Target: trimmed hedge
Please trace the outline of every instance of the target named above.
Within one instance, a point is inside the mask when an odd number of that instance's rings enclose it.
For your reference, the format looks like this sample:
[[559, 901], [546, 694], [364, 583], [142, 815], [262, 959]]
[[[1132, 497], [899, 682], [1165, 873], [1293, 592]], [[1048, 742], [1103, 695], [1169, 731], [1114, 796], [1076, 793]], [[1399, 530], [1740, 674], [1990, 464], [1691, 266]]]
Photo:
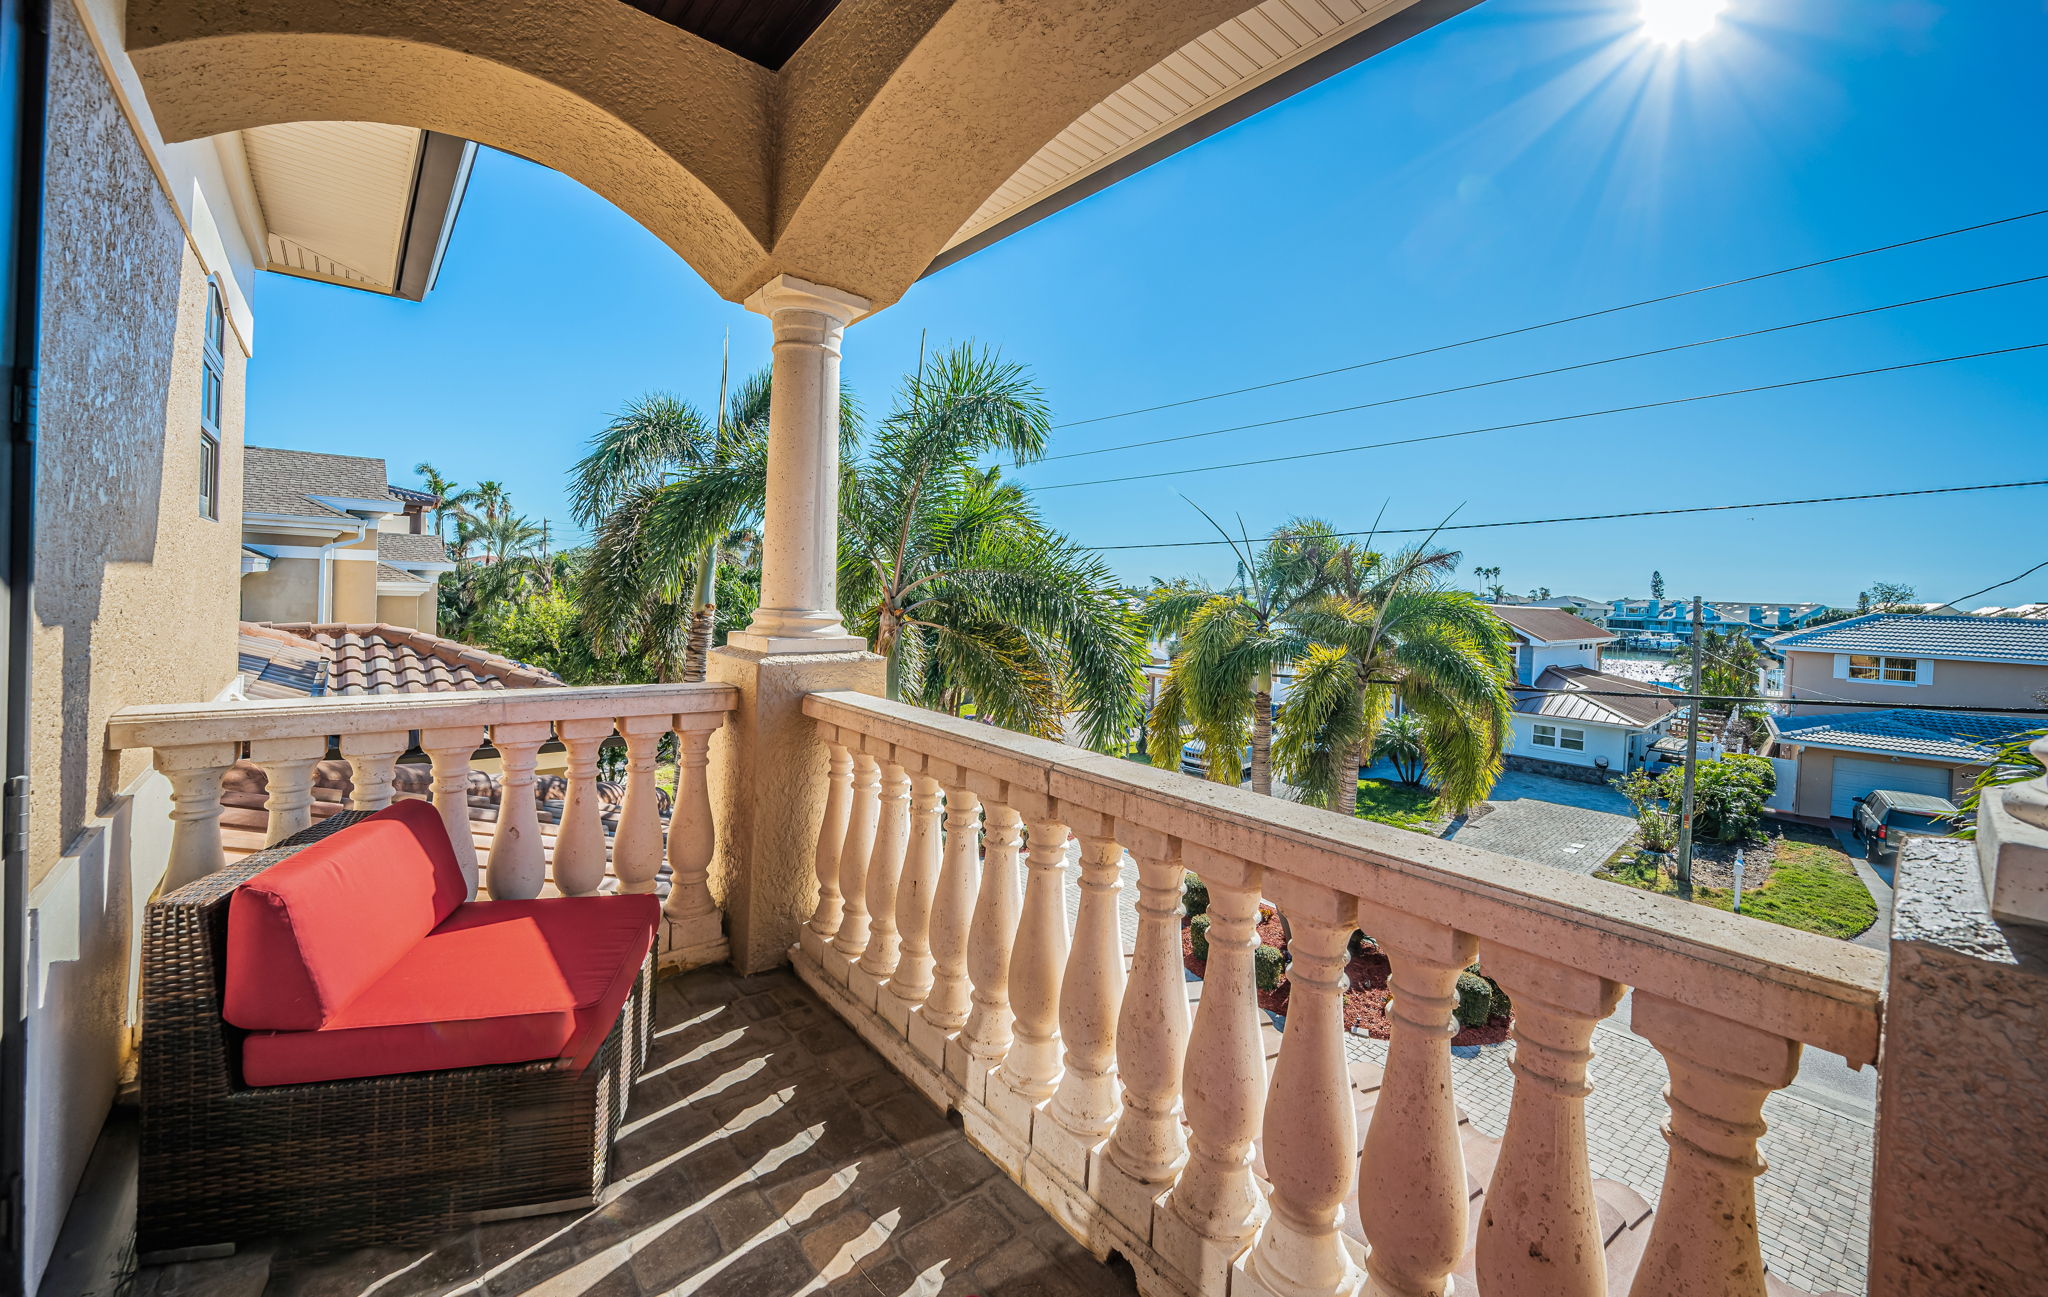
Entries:
[[1185, 913], [1190, 917], [1206, 914], [1209, 908], [1209, 890], [1196, 874], [1190, 872], [1185, 875], [1182, 902]]
[[1209, 956], [1209, 944], [1208, 933], [1212, 920], [1208, 914], [1200, 914], [1191, 919], [1190, 928], [1192, 952], [1195, 958], [1206, 961]]
[[1279, 948], [1261, 943], [1255, 951], [1255, 979], [1257, 988], [1262, 991], [1270, 991], [1277, 988], [1285, 970], [1285, 956]]
[[1491, 1018], [1494, 1008], [1493, 984], [1478, 972], [1466, 971], [1459, 975], [1456, 986], [1457, 998], [1455, 1017], [1461, 1029], [1482, 1026]]

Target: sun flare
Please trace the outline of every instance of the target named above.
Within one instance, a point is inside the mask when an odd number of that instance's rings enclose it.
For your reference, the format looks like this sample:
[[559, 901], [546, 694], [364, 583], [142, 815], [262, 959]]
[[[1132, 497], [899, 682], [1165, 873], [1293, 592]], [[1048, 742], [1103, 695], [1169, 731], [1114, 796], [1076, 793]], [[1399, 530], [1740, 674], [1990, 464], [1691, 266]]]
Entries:
[[1726, 6], [1726, 0], [1639, 0], [1639, 20], [1644, 38], [1664, 44], [1674, 44], [1694, 40], [1712, 31]]

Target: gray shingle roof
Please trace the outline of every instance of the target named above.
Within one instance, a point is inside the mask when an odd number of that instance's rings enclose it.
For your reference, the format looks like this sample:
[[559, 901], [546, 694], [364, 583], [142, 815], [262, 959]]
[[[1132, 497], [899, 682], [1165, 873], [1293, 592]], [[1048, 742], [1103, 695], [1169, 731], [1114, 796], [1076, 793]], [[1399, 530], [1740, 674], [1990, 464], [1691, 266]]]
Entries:
[[380, 458], [339, 455], [254, 446], [244, 447], [244, 511], [306, 517], [342, 517], [349, 516], [308, 497], [315, 495], [354, 499], [392, 499], [384, 461]]
[[1766, 642], [1782, 650], [1861, 653], [1893, 653], [1929, 658], [2010, 662], [2048, 666], [2048, 621], [2030, 619], [1873, 613], [1813, 629], [1776, 636]]
[[417, 534], [402, 532], [378, 532], [378, 554], [381, 561], [393, 564], [418, 563], [444, 563], [449, 561], [445, 544], [439, 537], [429, 534]]
[[1772, 723], [1780, 738], [1788, 743], [1816, 745], [1975, 764], [1987, 763], [2005, 738], [2040, 726], [2043, 718], [1947, 712], [1890, 709], [1859, 712], [1774, 718]]
[[[1516, 712], [1558, 719], [1577, 720], [1642, 728], [1656, 724], [1681, 706], [1672, 693], [1657, 686], [1580, 667], [1549, 667], [1539, 674], [1534, 687], [1550, 692], [1517, 691]], [[1578, 691], [1629, 695], [1589, 697]]]

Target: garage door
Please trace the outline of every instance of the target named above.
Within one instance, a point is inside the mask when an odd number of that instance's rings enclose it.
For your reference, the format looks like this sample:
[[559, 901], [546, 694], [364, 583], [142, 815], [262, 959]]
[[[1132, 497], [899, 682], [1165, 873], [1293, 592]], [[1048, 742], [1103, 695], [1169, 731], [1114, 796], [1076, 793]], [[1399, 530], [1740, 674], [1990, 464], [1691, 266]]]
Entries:
[[1853, 815], [1855, 800], [1878, 789], [1924, 794], [1947, 799], [1952, 795], [1948, 769], [1939, 767], [1837, 757], [1834, 766], [1831, 807], [1831, 815], [1847, 819]]

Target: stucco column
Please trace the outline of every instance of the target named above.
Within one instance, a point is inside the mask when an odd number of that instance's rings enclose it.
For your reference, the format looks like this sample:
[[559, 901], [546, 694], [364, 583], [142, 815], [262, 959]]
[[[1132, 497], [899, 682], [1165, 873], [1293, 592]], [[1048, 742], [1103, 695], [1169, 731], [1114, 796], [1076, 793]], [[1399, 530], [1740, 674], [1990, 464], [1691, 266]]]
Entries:
[[836, 554], [839, 470], [840, 342], [845, 326], [871, 309], [868, 300], [783, 274], [748, 297], [746, 307], [771, 319], [774, 337], [761, 601], [746, 632], [729, 636], [729, 645], [762, 653], [841, 652], [865, 649], [865, 642], [847, 633], [836, 605]]

